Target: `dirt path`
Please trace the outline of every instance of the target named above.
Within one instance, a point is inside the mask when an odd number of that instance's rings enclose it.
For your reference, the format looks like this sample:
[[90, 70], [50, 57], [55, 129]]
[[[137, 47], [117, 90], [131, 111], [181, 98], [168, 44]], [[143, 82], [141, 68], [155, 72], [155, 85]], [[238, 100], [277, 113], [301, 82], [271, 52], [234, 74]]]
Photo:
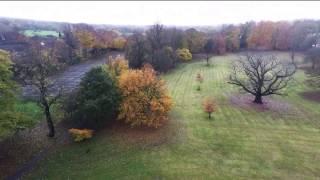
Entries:
[[14, 135], [8, 139], [0, 143], [0, 147], [2, 147], [0, 150], [0, 179], [4, 178], [7, 180], [13, 180], [20, 179], [26, 174], [35, 168], [42, 159], [45, 158], [48, 153], [51, 153], [62, 146], [69, 144], [73, 141], [72, 140], [67, 131], [71, 126], [66, 122], [61, 122], [55, 125], [56, 133], [55, 138], [50, 138], [46, 136], [47, 132], [47, 126], [45, 121], [42, 121], [34, 127], [30, 129], [26, 129]]
[[[89, 60], [80, 64], [74, 65], [69, 67], [65, 70], [53, 76], [52, 75], [52, 80], [54, 83], [54, 85], [51, 90], [53, 92], [57, 92], [59, 87], [63, 87], [63, 88], [65, 92], [69, 92], [76, 88], [80, 82], [85, 73], [89, 71], [91, 68], [96, 67], [105, 63], [105, 58], [98, 58], [100, 59], [95, 59]], [[32, 97], [36, 97], [37, 92], [33, 87], [29, 86], [24, 86], [22, 89], [22, 97], [26, 97], [28, 98]], [[124, 53], [118, 52], [111, 52], [106, 56], [114, 56], [121, 55]]]

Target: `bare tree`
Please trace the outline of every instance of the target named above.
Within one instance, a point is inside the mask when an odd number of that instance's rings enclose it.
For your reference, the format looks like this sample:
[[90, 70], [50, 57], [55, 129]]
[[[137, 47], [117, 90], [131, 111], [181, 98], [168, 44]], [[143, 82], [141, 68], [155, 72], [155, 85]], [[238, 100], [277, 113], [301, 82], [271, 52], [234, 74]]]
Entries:
[[263, 96], [276, 95], [282, 95], [284, 94], [280, 91], [287, 86], [292, 77], [296, 71], [296, 67], [294, 63], [287, 63], [283, 61], [280, 62], [276, 56], [272, 55], [268, 56], [269, 55], [254, 54], [247, 54], [244, 59], [241, 56], [239, 61], [233, 65], [233, 70], [231, 74], [229, 83], [234, 85], [239, 86], [246, 92], [251, 94], [255, 96], [254, 103], [261, 104], [263, 103], [262, 98]]
[[305, 55], [306, 53], [305, 60], [307, 62], [311, 62], [312, 66], [312, 68], [314, 71], [319, 63], [320, 65], [320, 48], [318, 47], [315, 47], [311, 48], [307, 51], [306, 51]]
[[147, 34], [147, 38], [150, 44], [152, 50], [157, 50], [162, 49], [162, 48], [164, 45], [164, 26], [161, 24], [155, 24], [148, 30], [146, 34]]
[[165, 45], [164, 40], [165, 40], [164, 35], [164, 26], [161, 24], [154, 24], [146, 33], [146, 37], [150, 51], [151, 55], [151, 64], [152, 62], [152, 65], [156, 58], [156, 52], [161, 50], [164, 46]]
[[145, 62], [146, 60], [147, 50], [145, 38], [142, 34], [138, 33], [136, 33], [132, 35], [129, 40], [128, 43], [126, 50], [126, 57], [129, 61], [129, 66], [132, 68], [141, 68]]
[[204, 50], [206, 54], [206, 58], [207, 66], [209, 66], [209, 57], [210, 53], [212, 53], [214, 46], [214, 44], [213, 39], [208, 39], [204, 47]]
[[[27, 57], [30, 58], [18, 64], [16, 68], [18, 72], [19, 79], [23, 81], [24, 84], [34, 87], [38, 92], [38, 103], [42, 109], [44, 114], [46, 118], [47, 124], [49, 130], [48, 137], [54, 137], [55, 133], [54, 123], [52, 119], [51, 110], [52, 105], [61, 97], [62, 92], [62, 88], [54, 89], [54, 84], [49, 77], [55, 70], [57, 70], [59, 64], [56, 59], [53, 53], [53, 49], [46, 50], [42, 47], [44, 44], [39, 45], [33, 45], [32, 49]], [[52, 92], [55, 90], [57, 92]]]

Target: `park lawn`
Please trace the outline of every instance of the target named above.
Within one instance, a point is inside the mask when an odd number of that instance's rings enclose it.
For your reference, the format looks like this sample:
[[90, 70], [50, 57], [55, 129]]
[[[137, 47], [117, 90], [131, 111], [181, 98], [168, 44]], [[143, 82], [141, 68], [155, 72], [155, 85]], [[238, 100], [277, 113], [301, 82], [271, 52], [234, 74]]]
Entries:
[[[92, 139], [83, 143], [73, 144], [62, 147], [42, 161], [37, 169], [26, 177], [30, 179], [180, 179], [316, 179], [320, 177], [320, 103], [305, 100], [298, 94], [309, 89], [304, 83], [306, 76], [302, 71], [297, 72], [295, 79], [287, 89], [288, 97], [273, 97], [287, 102], [292, 105], [291, 111], [282, 113], [266, 111], [262, 112], [254, 109], [243, 109], [230, 103], [230, 96], [239, 92], [237, 88], [227, 83], [231, 60], [235, 58], [234, 54], [211, 58], [211, 66], [205, 66], [205, 61], [197, 61], [183, 64], [163, 77], [167, 82], [169, 90], [175, 102], [168, 124], [155, 134], [165, 138], [147, 138], [155, 135], [146, 133], [145, 141], [139, 139], [144, 137], [125, 135], [129, 130], [118, 133], [111, 129], [106, 129], [100, 132]], [[201, 109], [202, 99], [210, 95], [215, 98], [218, 104], [218, 110], [214, 114], [212, 119], [208, 119], [206, 114]], [[199, 71], [205, 76], [201, 91], [197, 91], [195, 77]]]

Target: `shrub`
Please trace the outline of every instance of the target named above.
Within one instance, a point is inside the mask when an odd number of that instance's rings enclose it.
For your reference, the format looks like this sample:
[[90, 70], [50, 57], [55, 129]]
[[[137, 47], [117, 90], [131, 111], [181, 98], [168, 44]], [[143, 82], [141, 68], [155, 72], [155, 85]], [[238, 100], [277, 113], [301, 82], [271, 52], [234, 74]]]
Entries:
[[73, 114], [73, 118], [82, 123], [86, 125], [96, 125], [100, 122], [112, 119], [115, 115], [118, 108], [120, 97], [116, 85], [115, 81], [110, 77], [109, 73], [105, 69], [101, 67], [97, 67], [87, 72], [81, 81], [79, 90], [77, 93], [76, 100], [68, 105], [72, 109], [68, 112]]
[[192, 55], [189, 50], [190, 49], [183, 48], [181, 49], [177, 49], [176, 51], [176, 55], [180, 60], [185, 61], [190, 61], [192, 59]]
[[203, 102], [203, 108], [204, 112], [208, 113], [208, 116], [210, 120], [211, 118], [211, 113], [216, 111], [216, 104], [213, 98], [206, 98]]
[[140, 70], [129, 70], [120, 75], [119, 80], [119, 88], [121, 92], [122, 96], [122, 101], [120, 105], [120, 111], [118, 119], [123, 120], [128, 123], [132, 126], [143, 126], [154, 127], [156, 128], [162, 125], [168, 118], [168, 113], [171, 108], [172, 104], [172, 99], [168, 94], [165, 85], [164, 81], [159, 79], [156, 74], [151, 65], [146, 65]]
[[78, 142], [83, 141], [83, 140], [92, 138], [93, 134], [94, 131], [89, 129], [79, 129], [71, 128], [73, 129], [69, 129], [69, 132], [73, 138], [75, 142]]

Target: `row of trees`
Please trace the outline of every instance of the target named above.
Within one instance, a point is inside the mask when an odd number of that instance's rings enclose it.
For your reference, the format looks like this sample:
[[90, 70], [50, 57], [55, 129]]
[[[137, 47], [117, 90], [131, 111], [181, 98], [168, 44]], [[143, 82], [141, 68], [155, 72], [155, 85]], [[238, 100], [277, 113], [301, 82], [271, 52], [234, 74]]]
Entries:
[[189, 29], [185, 31], [175, 28], [166, 28], [160, 24], [155, 24], [144, 34], [136, 33], [129, 38], [126, 50], [126, 56], [129, 61], [129, 66], [133, 68], [138, 68], [142, 67], [144, 63], [149, 63], [158, 71], [164, 72], [175, 67], [179, 60], [186, 61], [191, 60], [192, 56], [191, 52], [192, 53], [200, 53], [203, 47], [202, 46], [205, 41], [205, 33], [200, 32], [195, 29]]
[[274, 22], [270, 21], [252, 22], [248, 22], [244, 24], [236, 25], [226, 25], [222, 26], [220, 30], [215, 31], [210, 38], [214, 41], [214, 43], [217, 47], [212, 50], [212, 52], [223, 54], [225, 52], [233, 52], [241, 49], [264, 50], [289, 50], [296, 51], [301, 50], [303, 51], [315, 46], [319, 43], [320, 22], [311, 20], [306, 20], [302, 21], [289, 22], [285, 21]]
[[42, 36], [34, 36], [30, 37], [23, 34], [19, 28], [14, 28], [0, 24], [1, 28], [0, 29], [0, 46], [9, 51], [16, 52], [23, 55], [25, 51], [32, 47], [35, 42], [43, 42], [44, 46], [47, 48], [55, 49], [54, 50], [58, 60], [62, 63], [69, 65], [74, 64], [93, 56], [99, 56], [105, 54], [109, 50], [124, 50], [126, 43], [126, 38], [121, 35], [121, 33], [115, 30], [111, 30], [100, 28], [96, 28], [92, 26], [85, 24], [66, 24], [59, 29], [58, 36], [56, 37], [52, 35]]
[[289, 22], [285, 21], [275, 22], [269, 21], [253, 22], [237, 25], [225, 25], [212, 31], [209, 31], [205, 33], [192, 28], [184, 31], [176, 28], [166, 28], [160, 24], [156, 24], [147, 30], [145, 34], [140, 34], [136, 33], [129, 38], [126, 50], [126, 56], [129, 61], [130, 68], [140, 68], [145, 62], [152, 64], [156, 70], [162, 71], [166, 71], [174, 67], [178, 61], [176, 61], [176, 49], [188, 49], [192, 54], [199, 53], [207, 53], [207, 62], [211, 54], [223, 54], [227, 52], [235, 52], [241, 49], [260, 50], [288, 50], [292, 51], [292, 59], [294, 59], [294, 52], [299, 51], [305, 51], [313, 47], [319, 46], [320, 21], [305, 20], [301, 21]]
[[126, 38], [122, 37], [118, 32], [111, 30], [99, 29], [95, 29], [91, 26], [83, 24], [77, 25], [69, 25], [64, 28], [62, 37], [55, 42], [53, 47], [57, 50], [60, 55], [60, 59], [64, 59], [68, 63], [77, 63], [82, 59], [86, 59], [90, 57], [100, 56], [104, 54], [109, 50], [120, 50], [120, 51], [124, 50], [126, 43]]

